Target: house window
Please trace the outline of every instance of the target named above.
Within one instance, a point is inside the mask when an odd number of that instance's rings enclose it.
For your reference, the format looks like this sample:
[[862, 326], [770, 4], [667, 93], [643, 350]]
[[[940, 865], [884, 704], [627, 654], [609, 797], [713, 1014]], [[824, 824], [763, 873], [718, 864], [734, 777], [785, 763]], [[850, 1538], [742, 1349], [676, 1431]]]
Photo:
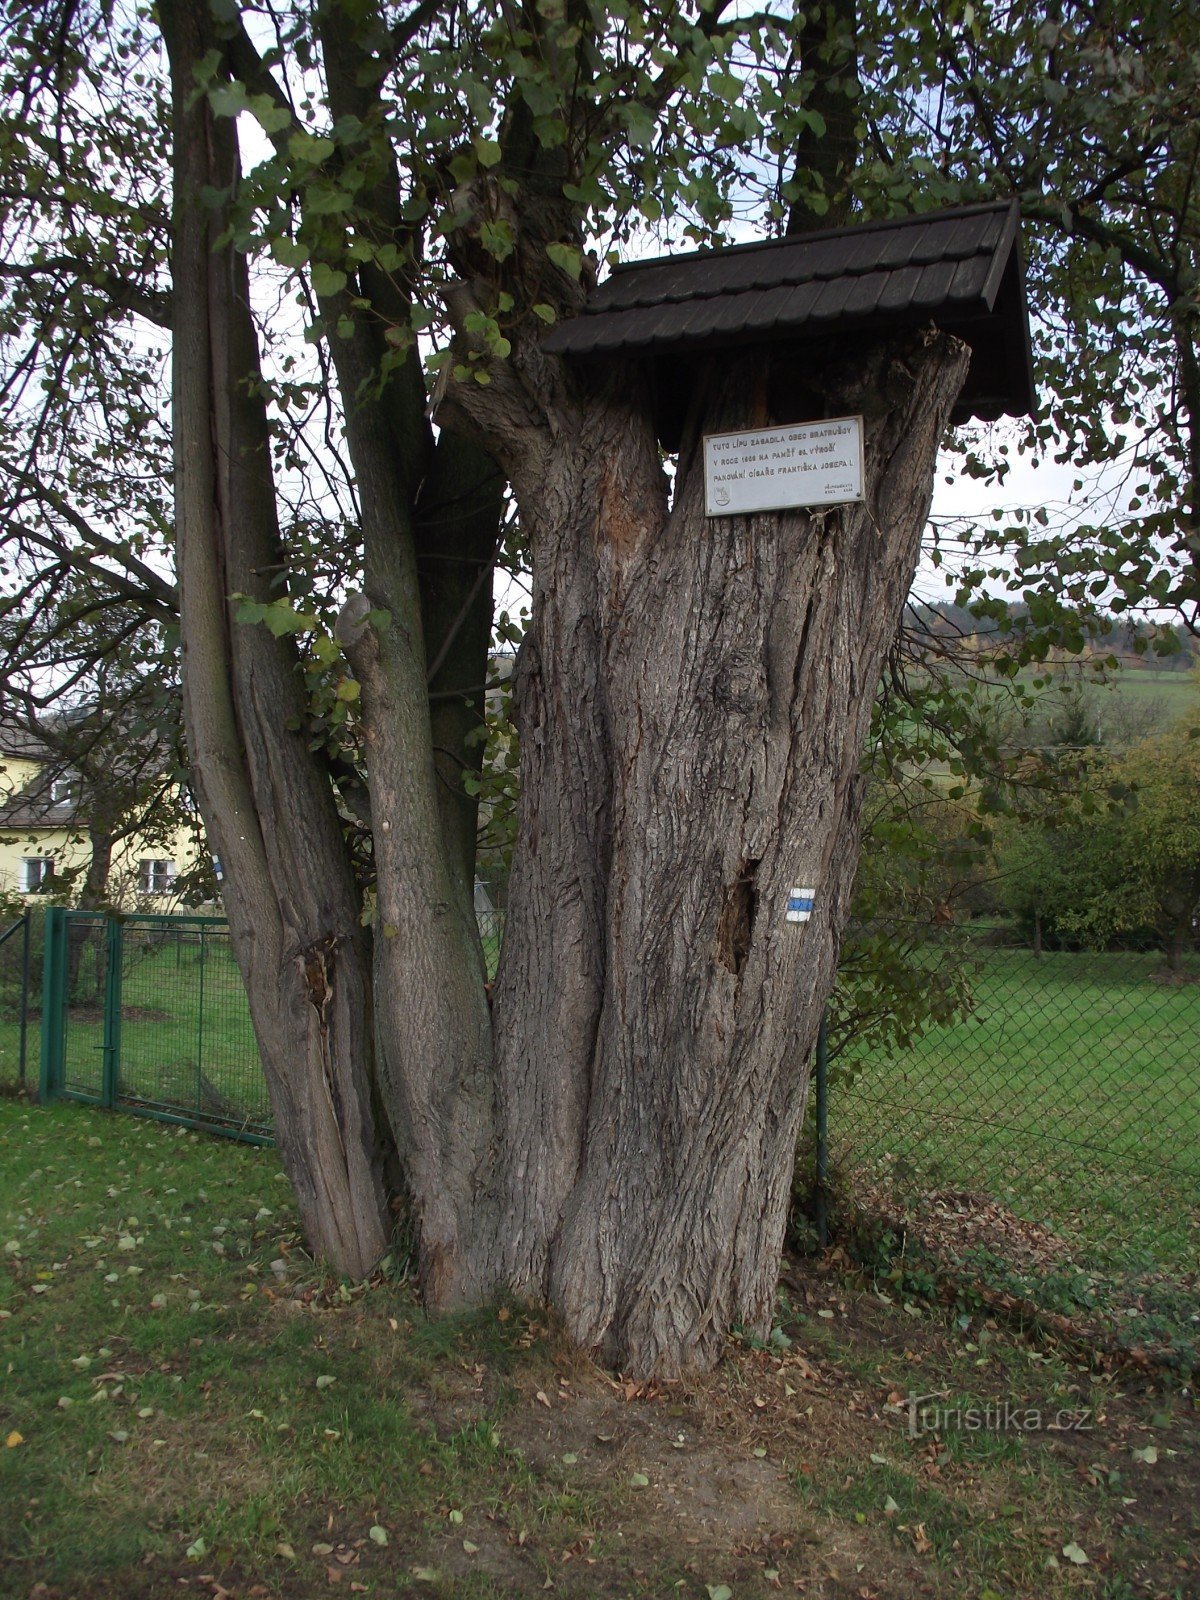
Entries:
[[151, 895], [163, 895], [171, 892], [175, 877], [175, 864], [173, 860], [157, 859], [144, 859], [139, 862], [139, 889], [142, 894]]
[[20, 891], [27, 894], [35, 893], [48, 886], [53, 873], [53, 858], [46, 856], [21, 859], [19, 881]]
[[51, 782], [50, 791], [51, 802], [55, 804], [67, 803], [73, 799], [74, 789], [74, 780], [68, 775], [61, 775], [53, 778]]

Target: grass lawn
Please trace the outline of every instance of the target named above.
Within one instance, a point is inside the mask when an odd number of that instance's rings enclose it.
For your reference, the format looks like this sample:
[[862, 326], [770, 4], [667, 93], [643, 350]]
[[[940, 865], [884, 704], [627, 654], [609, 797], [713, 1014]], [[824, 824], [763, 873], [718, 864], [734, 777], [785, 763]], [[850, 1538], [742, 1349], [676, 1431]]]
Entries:
[[[406, 1283], [385, 1276], [364, 1290], [323, 1280], [300, 1251], [275, 1154], [74, 1105], [41, 1110], [0, 1102], [0, 1361], [0, 1594], [52, 1600], [155, 1596], [498, 1595], [749, 1597], [787, 1593], [841, 1597], [1190, 1596], [1200, 1581], [1200, 1463], [1194, 1399], [1164, 1390], [1130, 1392], [972, 1315], [888, 1299], [864, 1280], [831, 1273], [794, 1280], [780, 1304], [781, 1333], [770, 1350], [739, 1349], [707, 1380], [638, 1389], [615, 1380], [569, 1349], [542, 1317], [514, 1306], [428, 1321]], [[961, 1408], [1007, 1400], [1038, 1410], [1038, 1428], [974, 1430], [947, 1415], [910, 1437], [908, 1395], [940, 1391]]]
[[[831, 1090], [830, 1126], [833, 1157], [852, 1191], [857, 1173], [882, 1182], [911, 1207], [928, 1203], [930, 1194], [969, 1190], [998, 1199], [1017, 1217], [1043, 1225], [1069, 1243], [1072, 1273], [1162, 1278], [1157, 1300], [1167, 1300], [1179, 1336], [1200, 1340], [1200, 988], [1200, 982], [1164, 983], [1158, 955], [1048, 953], [1036, 961], [1030, 951], [980, 947], [973, 1016], [954, 1027], [935, 1029], [899, 1060], [867, 1057], [853, 1081]], [[1134, 1312], [1157, 1315], [1155, 1295]]]

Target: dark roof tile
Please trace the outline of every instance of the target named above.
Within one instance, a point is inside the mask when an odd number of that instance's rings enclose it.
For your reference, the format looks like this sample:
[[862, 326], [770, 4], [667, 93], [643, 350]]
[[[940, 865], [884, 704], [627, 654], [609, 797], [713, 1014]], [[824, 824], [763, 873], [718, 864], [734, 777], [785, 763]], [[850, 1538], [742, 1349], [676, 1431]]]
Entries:
[[548, 330], [543, 347], [559, 354], [597, 358], [622, 352], [669, 353], [715, 347], [746, 338], [806, 338], [839, 331], [937, 322], [969, 341], [975, 354], [959, 421], [969, 415], [1026, 414], [1034, 407], [1026, 309], [1017, 243], [1019, 218], [1016, 203], [999, 202], [621, 265], [590, 296], [581, 314]]

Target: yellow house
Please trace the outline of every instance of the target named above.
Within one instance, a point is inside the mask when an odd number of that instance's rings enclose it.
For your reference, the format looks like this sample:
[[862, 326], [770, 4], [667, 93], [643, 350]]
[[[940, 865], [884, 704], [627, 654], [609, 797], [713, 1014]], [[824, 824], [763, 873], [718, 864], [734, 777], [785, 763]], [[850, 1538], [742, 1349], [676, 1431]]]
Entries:
[[139, 830], [117, 829], [104, 838], [93, 825], [81, 780], [49, 747], [24, 730], [0, 722], [0, 896], [60, 896], [76, 901], [98, 851], [105, 854], [105, 900], [125, 910], [168, 913], [182, 908], [175, 881], [202, 860], [203, 835], [198, 824], [147, 823]]

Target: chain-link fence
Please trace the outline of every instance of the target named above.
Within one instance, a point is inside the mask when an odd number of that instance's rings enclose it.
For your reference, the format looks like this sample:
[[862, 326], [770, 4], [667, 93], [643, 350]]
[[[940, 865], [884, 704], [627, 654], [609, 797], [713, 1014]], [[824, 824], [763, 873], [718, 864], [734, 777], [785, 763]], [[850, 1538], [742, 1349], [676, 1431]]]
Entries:
[[[931, 1266], [945, 1266], [998, 1302], [1097, 1327], [1126, 1346], [1143, 1345], [1184, 1366], [1194, 1362], [1200, 1339], [1200, 951], [1188, 950], [1174, 971], [1159, 950], [1031, 950], [995, 930], [930, 938], [914, 948], [911, 967], [927, 971], [941, 998], [959, 1002], [958, 1016], [902, 1044], [848, 1040], [830, 1062], [827, 1093], [828, 1171], [825, 1188], [834, 1230], [901, 1283]], [[801, 1172], [813, 1172], [812, 1144], [802, 1153]]]
[[[224, 919], [186, 916], [117, 916], [53, 907], [22, 918], [33, 930], [26, 971], [20, 927], [0, 947], [0, 1083], [18, 1085], [20, 1018], [25, 1015], [27, 1082], [47, 1099], [62, 1096], [199, 1127], [233, 1137], [263, 1142], [273, 1136], [273, 1119], [243, 986]], [[476, 884], [476, 910], [489, 977], [494, 976], [504, 923], [495, 888]]]
[[[990, 1300], [1073, 1320], [1188, 1364], [1200, 1343], [1200, 950], [1190, 949], [1174, 972], [1159, 951], [1034, 951], [1006, 940], [1001, 931], [890, 930], [850, 939], [834, 1021], [825, 1107], [829, 1156], [823, 1180], [813, 1155], [814, 1117], [798, 1169], [827, 1201], [834, 1234], [901, 1288], [942, 1266]], [[0, 1083], [17, 1084], [23, 1006], [28, 1081], [56, 1093], [255, 1140], [271, 1137], [271, 1115], [244, 993], [223, 920], [179, 917], [106, 917], [51, 909], [44, 920], [51, 958], [43, 1000], [42, 917], [29, 925], [29, 978], [25, 983], [25, 933], [18, 928], [0, 947]], [[503, 927], [499, 893], [481, 888], [475, 903], [490, 974], [494, 973]], [[930, 1009], [939, 1020], [922, 1032], [915, 1019]], [[900, 1025], [887, 1008], [900, 999]]]
[[497, 970], [504, 920], [504, 881], [487, 881], [477, 878], [475, 882], [474, 895], [475, 911], [489, 980], [494, 978]]

